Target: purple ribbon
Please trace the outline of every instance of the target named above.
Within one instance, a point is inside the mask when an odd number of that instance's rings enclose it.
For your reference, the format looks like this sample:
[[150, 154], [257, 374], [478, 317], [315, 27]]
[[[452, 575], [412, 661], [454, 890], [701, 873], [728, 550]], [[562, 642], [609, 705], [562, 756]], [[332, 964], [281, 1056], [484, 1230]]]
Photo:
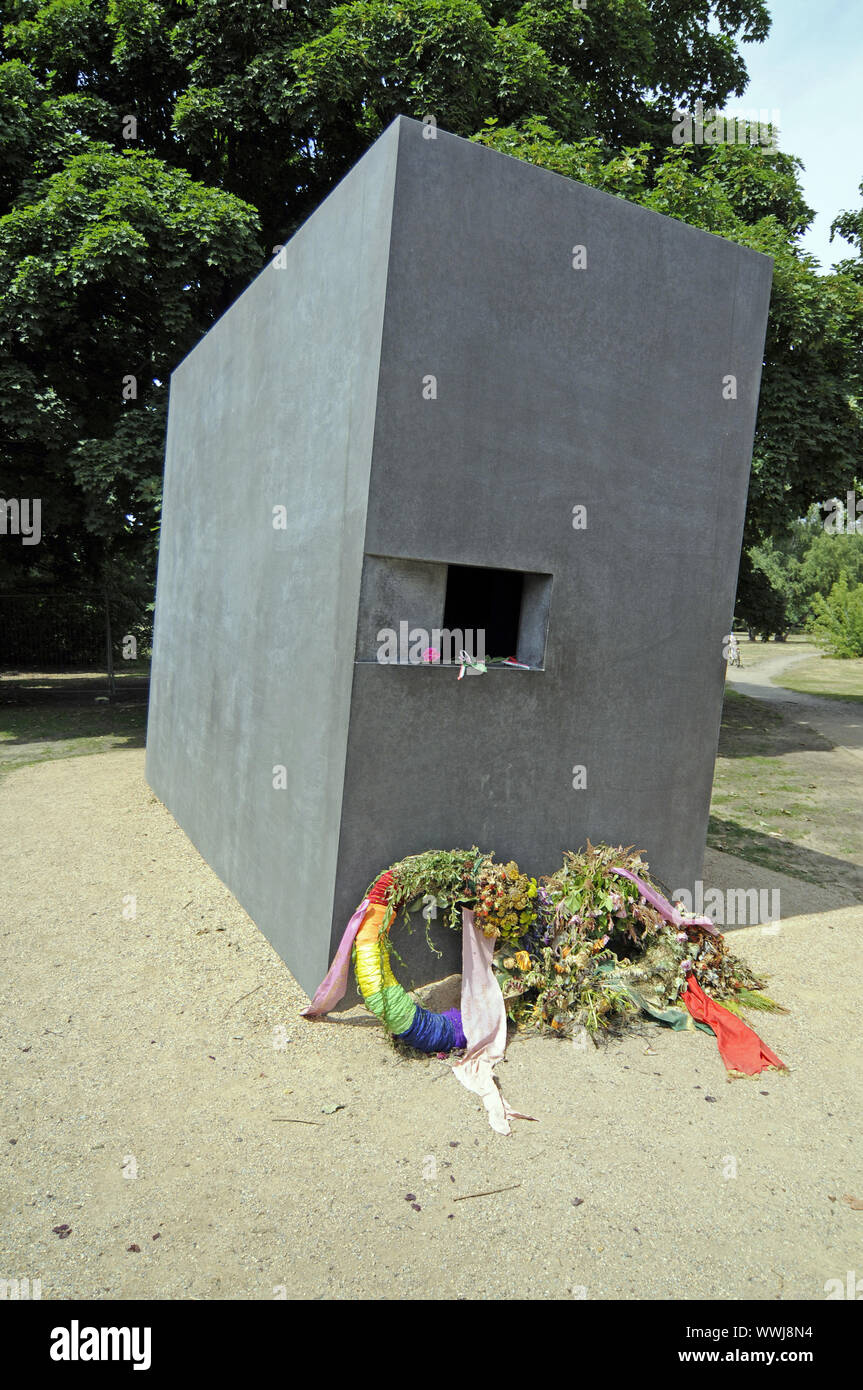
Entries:
[[678, 928], [689, 926], [701, 926], [714, 935], [721, 935], [714, 923], [706, 917], [692, 917], [684, 918], [673, 905], [663, 896], [651, 888], [648, 884], [626, 869], [615, 866], [612, 871], [625, 877], [635, 884], [646, 901], [658, 911], [666, 921]]

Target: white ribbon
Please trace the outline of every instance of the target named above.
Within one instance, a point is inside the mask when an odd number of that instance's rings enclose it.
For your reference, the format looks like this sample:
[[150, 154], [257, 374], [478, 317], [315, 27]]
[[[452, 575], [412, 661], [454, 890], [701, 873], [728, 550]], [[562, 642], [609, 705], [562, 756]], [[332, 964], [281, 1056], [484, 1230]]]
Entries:
[[462, 909], [463, 959], [461, 1005], [462, 1024], [467, 1043], [467, 1050], [463, 1059], [453, 1066], [455, 1076], [468, 1090], [480, 1096], [488, 1113], [490, 1126], [497, 1132], [508, 1136], [511, 1132], [509, 1120], [513, 1118], [535, 1119], [511, 1108], [498, 1088], [494, 1074], [494, 1066], [504, 1058], [506, 1043], [506, 1016], [504, 1000], [492, 968], [495, 939], [487, 936], [475, 926], [474, 911]]

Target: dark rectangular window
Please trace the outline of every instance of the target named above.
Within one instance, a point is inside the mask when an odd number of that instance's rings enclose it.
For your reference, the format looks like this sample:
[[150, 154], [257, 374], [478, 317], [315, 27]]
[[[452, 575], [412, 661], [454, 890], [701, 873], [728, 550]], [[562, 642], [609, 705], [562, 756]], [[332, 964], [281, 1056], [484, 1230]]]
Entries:
[[517, 658], [524, 575], [520, 572], [458, 565], [448, 565], [443, 626], [449, 630], [485, 632], [484, 650], [487, 657]]
[[510, 658], [531, 669], [544, 669], [552, 582], [551, 574], [369, 554], [364, 559], [357, 629], [356, 662], [424, 665], [423, 651], [431, 648], [439, 651], [440, 665], [459, 664], [463, 647], [472, 656], [500, 661]]

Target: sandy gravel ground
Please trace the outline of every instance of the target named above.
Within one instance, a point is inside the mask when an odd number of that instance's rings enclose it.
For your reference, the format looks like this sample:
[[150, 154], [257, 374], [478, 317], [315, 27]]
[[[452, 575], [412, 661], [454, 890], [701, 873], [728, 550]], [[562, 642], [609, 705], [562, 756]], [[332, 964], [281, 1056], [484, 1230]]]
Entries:
[[[791, 1065], [791, 1073], [729, 1083], [712, 1039], [645, 1026], [597, 1050], [533, 1037], [514, 1039], [500, 1073], [508, 1100], [537, 1118], [506, 1139], [492, 1133], [479, 1104], [438, 1060], [403, 1060], [362, 1009], [316, 1025], [297, 1017], [305, 994], [145, 785], [141, 751], [123, 751], [20, 769], [0, 785], [3, 1069], [1, 1278], [41, 1279], [42, 1298], [493, 1298], [823, 1299], [825, 1281], [863, 1272], [863, 1216], [842, 1199], [863, 1194], [859, 1026], [863, 955], [863, 908], [842, 908], [738, 932], [734, 944], [771, 976], [772, 993], [793, 1009], [758, 1024], [766, 1041]], [[770, 885], [770, 873], [739, 863], [735, 886]], [[712, 869], [732, 882], [735, 862], [718, 855]], [[493, 1197], [469, 1194], [521, 1184]]]

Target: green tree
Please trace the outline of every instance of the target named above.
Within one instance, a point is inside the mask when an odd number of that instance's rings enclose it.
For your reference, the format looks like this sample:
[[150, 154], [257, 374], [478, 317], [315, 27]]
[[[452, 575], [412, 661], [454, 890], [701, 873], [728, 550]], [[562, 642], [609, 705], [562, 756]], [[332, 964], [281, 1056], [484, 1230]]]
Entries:
[[742, 552], [738, 578], [735, 612], [735, 619], [745, 624], [752, 640], [757, 636], [766, 642], [771, 636], [783, 641], [788, 628], [791, 624], [788, 595], [784, 587], [764, 564], [753, 558], [756, 553], [754, 548]]
[[473, 135], [490, 115], [509, 125], [542, 114], [565, 140], [596, 134], [611, 148], [643, 139], [666, 144], [673, 110], [680, 102], [721, 104], [744, 91], [747, 72], [737, 44], [766, 38], [770, 17], [762, 0], [591, 0], [582, 10], [568, 0], [371, 0], [334, 5], [317, 0], [205, 0], [5, 0], [5, 55], [19, 58], [52, 97], [85, 97], [110, 111], [115, 145], [121, 147], [124, 116], [136, 117], [138, 146], [188, 170], [193, 177], [237, 194], [259, 210], [266, 246], [286, 238], [397, 114], [434, 117], [441, 126], [463, 136]]
[[[747, 72], [737, 44], [766, 38], [770, 20], [763, 0], [592, 0], [582, 9], [565, 0], [287, 0], [282, 8], [267, 0], [0, 0], [3, 17], [0, 91], [0, 285], [11, 301], [0, 322], [0, 405], [11, 407], [13, 472], [48, 477], [67, 530], [52, 531], [55, 562], [88, 567], [109, 536], [115, 552], [144, 557], [158, 502], [165, 390], [170, 370], [279, 244], [288, 238], [396, 114], [432, 117], [442, 126], [754, 247], [775, 257], [775, 275], [747, 525], [747, 547], [775, 533], [829, 490], [843, 494], [860, 458], [859, 388], [863, 277], [851, 269], [821, 277], [798, 243], [812, 216], [800, 192], [797, 162], [785, 154], [740, 146], [674, 148], [669, 141], [676, 107], [722, 106], [745, 90]], [[117, 399], [120, 370], [139, 378], [135, 404]], [[856, 214], [847, 213], [840, 229], [860, 246]]]
[[832, 587], [827, 598], [817, 594], [813, 601], [814, 616], [809, 629], [816, 641], [822, 644], [831, 655], [840, 658], [854, 658], [863, 657], [863, 584], [849, 585], [847, 578], [844, 574]]
[[813, 602], [816, 596], [826, 597], [842, 576], [851, 587], [863, 581], [863, 530], [848, 525], [843, 511], [841, 530], [835, 531], [828, 525], [833, 506], [824, 503], [812, 506], [806, 519], [794, 521], [790, 527], [774, 536], [768, 536], [745, 552], [740, 572], [736, 616], [755, 632], [766, 637], [790, 628], [807, 627], [813, 616]]
[[799, 619], [806, 619], [813, 597], [817, 594], [826, 595], [843, 576], [852, 585], [863, 582], [863, 532], [833, 534], [826, 533], [821, 525], [814, 533], [799, 562], [798, 579], [801, 604]]
[[[841, 272], [850, 276], [863, 288], [863, 206], [860, 209], [842, 212], [831, 224], [831, 240], [838, 235], [849, 241], [856, 250], [856, 257], [850, 257], [840, 261], [838, 267]], [[863, 182], [861, 182], [858, 191], [863, 199]]]
[[139, 151], [116, 152], [100, 142], [90, 142], [0, 220], [0, 407], [5, 423], [2, 477], [6, 495], [41, 499], [44, 547], [3, 547], [8, 581], [35, 565], [40, 581], [67, 584], [78, 574], [100, 584], [125, 556], [152, 574], [169, 374], [260, 260], [255, 211], [232, 196], [194, 182], [189, 175]]

